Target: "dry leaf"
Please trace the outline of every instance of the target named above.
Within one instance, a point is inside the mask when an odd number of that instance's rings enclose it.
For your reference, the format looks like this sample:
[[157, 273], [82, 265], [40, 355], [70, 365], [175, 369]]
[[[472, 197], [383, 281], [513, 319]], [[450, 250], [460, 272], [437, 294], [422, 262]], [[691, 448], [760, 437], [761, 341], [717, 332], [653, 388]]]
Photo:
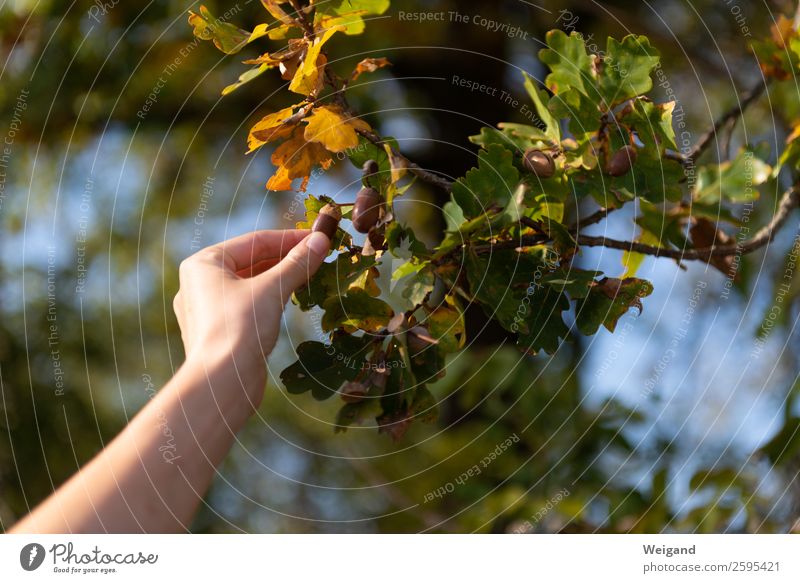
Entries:
[[311, 170], [318, 164], [327, 169], [333, 161], [330, 155], [321, 144], [306, 141], [301, 131], [295, 131], [292, 136], [275, 149], [271, 159], [274, 165], [278, 167], [276, 172], [267, 183], [267, 188], [274, 190], [292, 190], [292, 180], [299, 178], [304, 178], [300, 190], [305, 190]]
[[321, 37], [317, 37], [312, 46], [308, 48], [305, 58], [302, 64], [298, 69], [289, 87], [291, 91], [305, 95], [317, 94], [325, 82], [322, 73], [327, 62], [327, 58], [321, 52], [322, 47], [331, 37], [334, 34], [342, 29], [340, 26], [327, 30]]
[[293, 106], [268, 115], [264, 117], [252, 127], [248, 136], [248, 154], [267, 143], [288, 136], [293, 130], [293, 125], [284, 124], [285, 120], [292, 117], [294, 110]]
[[[696, 248], [705, 248], [714, 245], [725, 245], [730, 243], [734, 240], [728, 235], [722, 231], [717, 229], [716, 224], [709, 220], [704, 218], [695, 218], [689, 232], [693, 243]], [[711, 256], [708, 263], [726, 275], [730, 275], [734, 260], [734, 255], [724, 256]]]
[[351, 76], [351, 80], [354, 81], [358, 79], [362, 73], [370, 73], [384, 67], [391, 66], [391, 64], [386, 58], [382, 57], [380, 58], [367, 58], [358, 63]]

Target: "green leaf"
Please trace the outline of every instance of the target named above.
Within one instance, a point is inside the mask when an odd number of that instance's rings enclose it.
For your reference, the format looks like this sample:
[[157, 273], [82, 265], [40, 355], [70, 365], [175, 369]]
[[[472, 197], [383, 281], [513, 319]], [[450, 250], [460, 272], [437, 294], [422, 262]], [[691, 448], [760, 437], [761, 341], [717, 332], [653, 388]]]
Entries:
[[544, 124], [546, 128], [542, 138], [532, 134], [529, 139], [544, 139], [548, 138], [556, 144], [560, 143], [561, 139], [561, 134], [559, 120], [551, 114], [548, 106], [550, 99], [545, 91], [539, 91], [536, 86], [533, 78], [523, 71], [524, 80], [524, 86], [535, 106], [537, 116]]
[[227, 54], [233, 54], [239, 52], [248, 42], [253, 34], [234, 25], [217, 18], [204, 6], [200, 6], [198, 14], [190, 11], [188, 20], [193, 29], [193, 35], [202, 40], [211, 40], [218, 49]]
[[396, 220], [387, 225], [385, 233], [385, 238], [387, 242], [390, 253], [398, 258], [410, 260], [414, 257], [428, 257], [430, 254], [425, 244], [418, 240], [413, 230], [409, 227]]
[[[359, 145], [355, 148], [347, 152], [349, 158], [352, 164], [360, 170], [367, 161], [373, 160], [379, 164], [379, 172], [370, 179], [370, 185], [384, 195], [391, 182], [391, 163], [388, 155], [383, 145], [377, 146], [362, 136], [359, 136]], [[399, 150], [398, 142], [393, 137], [384, 137], [381, 144], [389, 144], [394, 150]]]
[[471, 293], [489, 317], [495, 320], [508, 331], [518, 333], [522, 336], [533, 335], [530, 339], [531, 344], [552, 346], [558, 342], [557, 338], [536, 337], [537, 327], [549, 323], [548, 332], [562, 330], [557, 321], [549, 322], [549, 316], [561, 318], [560, 312], [547, 311], [545, 320], [539, 320], [540, 314], [539, 303], [545, 298], [552, 303], [557, 303], [564, 309], [568, 309], [569, 305], [563, 303], [558, 292], [553, 296], [541, 289], [546, 277], [559, 266], [552, 260], [553, 250], [544, 246], [536, 248], [526, 248], [523, 253], [512, 250], [501, 250], [488, 255], [481, 255], [471, 252], [466, 255], [464, 268]]
[[760, 194], [755, 187], [765, 182], [770, 178], [772, 168], [760, 157], [762, 152], [747, 148], [743, 148], [735, 159], [718, 164], [705, 165], [699, 169], [694, 197], [696, 201], [703, 203], [712, 203], [724, 199], [734, 202], [744, 202], [757, 199]]
[[607, 48], [601, 64], [598, 76], [598, 87], [607, 109], [630, 98], [647, 93], [652, 87], [651, 71], [659, 64], [659, 52], [651, 46], [648, 38], [644, 36], [628, 35], [623, 38], [621, 42], [609, 37], [607, 43]]
[[560, 340], [568, 338], [569, 330], [563, 320], [562, 313], [570, 308], [569, 302], [566, 296], [551, 287], [535, 288], [529, 297], [530, 303], [520, 305], [525, 312], [522, 316], [528, 331], [520, 333], [516, 344], [528, 353], [534, 355], [542, 351], [552, 354], [556, 352], [560, 344]]
[[414, 420], [418, 420], [423, 423], [432, 423], [436, 421], [438, 417], [438, 406], [436, 400], [429, 390], [424, 386], [419, 386], [415, 391], [413, 399], [410, 408], [410, 412], [413, 416]]
[[582, 298], [587, 296], [590, 287], [594, 285], [596, 277], [602, 275], [602, 272], [585, 270], [570, 267], [556, 270], [549, 274], [542, 277], [541, 282], [552, 287], [558, 291], [567, 293], [574, 298]]
[[633, 110], [630, 115], [626, 117], [626, 122], [629, 122], [632, 128], [645, 145], [661, 152], [666, 148], [678, 149], [675, 140], [675, 134], [672, 121], [675, 102], [671, 101], [663, 104], [657, 104], [637, 98], [634, 102]]
[[352, 254], [348, 252], [339, 254], [334, 262], [323, 263], [307, 285], [297, 290], [292, 299], [303, 311], [307, 311], [316, 306], [321, 306], [332, 297], [346, 293], [349, 287], [367, 272], [375, 266], [375, 257], [358, 254]]
[[480, 152], [478, 158], [478, 167], [470, 170], [465, 177], [458, 180], [453, 184], [452, 195], [453, 199], [463, 211], [466, 218], [474, 218], [484, 214], [491, 207], [505, 208], [510, 200], [519, 183], [520, 175], [513, 162], [513, 153], [500, 145], [492, 144], [487, 149]]
[[280, 377], [288, 392], [292, 394], [300, 394], [310, 391], [316, 400], [325, 400], [335, 394], [344, 382], [353, 380], [362, 370], [372, 339], [366, 336], [359, 338], [348, 335], [336, 335], [330, 345], [323, 344], [319, 342], [304, 342], [297, 347], [298, 361], [281, 372]]
[[462, 310], [457, 301], [452, 295], [447, 295], [444, 302], [428, 313], [425, 323], [432, 337], [438, 341], [438, 348], [445, 353], [457, 352], [463, 347], [466, 340], [465, 324]]
[[365, 26], [362, 16], [383, 14], [390, 7], [390, 0], [339, 0], [327, 0], [315, 4], [315, 27], [328, 28], [341, 25], [345, 27], [344, 32], [348, 35], [357, 35], [364, 32]]
[[597, 102], [592, 98], [583, 94], [577, 89], [572, 89], [555, 94], [549, 102], [549, 108], [556, 117], [569, 119], [569, 131], [581, 142], [585, 141], [589, 135], [597, 132], [600, 127], [601, 114]]
[[546, 79], [546, 85], [554, 93], [558, 95], [573, 88], [585, 96], [595, 98], [594, 75], [591, 58], [587, 53], [583, 38], [580, 34], [574, 31], [568, 36], [563, 31], [556, 29], [548, 32], [546, 36], [546, 43], [548, 48], [542, 49], [539, 54], [540, 61], [549, 67], [551, 72]]
[[360, 289], [351, 289], [344, 295], [330, 297], [321, 305], [325, 311], [321, 323], [322, 328], [325, 332], [340, 329], [350, 332], [357, 330], [362, 330], [368, 332], [377, 332], [385, 328], [394, 315], [392, 308], [384, 301], [373, 297], [365, 291]]
[[221, 93], [224, 96], [229, 94], [258, 77], [268, 70], [275, 68], [276, 65], [269, 63], [265, 63], [257, 67], [251, 69], [240, 75], [236, 83], [226, 86]]
[[404, 287], [402, 295], [408, 302], [411, 308], [412, 307], [422, 304], [433, 290], [435, 281], [434, 270], [428, 263], [424, 267], [412, 275], [403, 283]]
[[446, 203], [443, 207], [443, 214], [445, 219], [447, 231], [457, 232], [466, 221], [463, 210], [456, 202], [451, 200]]
[[622, 280], [613, 278], [603, 278], [590, 287], [585, 298], [579, 298], [576, 309], [576, 321], [578, 329], [585, 335], [595, 334], [601, 325], [605, 326], [609, 331], [613, 332], [619, 319], [631, 308], [642, 310], [641, 299], [650, 295], [653, 290], [652, 284], [645, 280], [630, 278]]

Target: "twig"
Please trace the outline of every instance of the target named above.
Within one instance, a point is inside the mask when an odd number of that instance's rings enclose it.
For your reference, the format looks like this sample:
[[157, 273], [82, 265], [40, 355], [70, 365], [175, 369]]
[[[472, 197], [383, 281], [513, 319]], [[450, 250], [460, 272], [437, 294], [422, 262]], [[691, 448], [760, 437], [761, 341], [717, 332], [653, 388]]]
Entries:
[[738, 117], [733, 117], [726, 125], [724, 134], [720, 145], [720, 149], [722, 153], [722, 161], [726, 161], [730, 160], [730, 149], [738, 119]]
[[706, 131], [683, 159], [685, 163], [694, 163], [705, 150], [722, 127], [729, 122], [743, 114], [747, 107], [760, 97], [766, 88], [766, 82], [761, 81], [743, 95], [742, 99], [715, 121], [713, 127]]
[[[419, 179], [429, 183], [447, 192], [452, 190], [453, 182], [439, 175], [424, 169], [409, 159], [393, 147], [391, 147], [392, 155], [401, 159], [406, 163], [408, 171], [415, 175]], [[357, 132], [376, 146], [383, 147], [386, 143], [380, 136], [372, 132], [363, 130]]]
[[313, 27], [309, 21], [305, 13], [297, 0], [290, 0], [290, 3], [295, 11], [297, 15], [295, 19], [301, 26], [305, 32], [308, 37], [313, 38], [315, 34]]
[[576, 220], [575, 224], [570, 227], [569, 230], [573, 234], [578, 232], [578, 230], [600, 222], [605, 219], [608, 215], [616, 209], [614, 208], [601, 208], [584, 219], [580, 219], [580, 217]]
[[797, 184], [783, 195], [776, 212], [771, 221], [750, 239], [742, 243], [719, 245], [703, 248], [679, 250], [667, 249], [631, 241], [622, 241], [601, 237], [593, 237], [580, 234], [577, 239], [578, 244], [590, 247], [602, 246], [609, 248], [635, 252], [658, 257], [666, 257], [678, 260], [708, 260], [713, 256], [724, 256], [748, 254], [762, 247], [771, 241], [786, 221], [791, 211], [800, 205], [800, 189]]

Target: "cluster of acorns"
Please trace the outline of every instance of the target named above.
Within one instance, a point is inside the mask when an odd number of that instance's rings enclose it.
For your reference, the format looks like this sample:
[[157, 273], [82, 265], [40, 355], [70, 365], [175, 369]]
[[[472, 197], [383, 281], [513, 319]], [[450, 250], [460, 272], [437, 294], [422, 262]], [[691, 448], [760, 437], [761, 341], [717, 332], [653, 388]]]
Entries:
[[[363, 167], [363, 180], [364, 184], [357, 194], [353, 207], [351, 220], [355, 229], [361, 233], [368, 233], [376, 227], [385, 214], [385, 200], [377, 190], [368, 185], [368, 180], [379, 172], [379, 165], [373, 160], [368, 160]], [[332, 240], [342, 218], [342, 214], [339, 204], [327, 204], [320, 211], [312, 226], [312, 231], [322, 231]]]
[[[539, 178], [544, 179], [552, 177], [555, 173], [556, 167], [553, 157], [550, 153], [536, 148], [531, 148], [526, 151], [523, 156], [523, 166], [531, 173]], [[637, 159], [637, 149], [631, 145], [626, 145], [618, 150], [610, 157], [606, 166], [606, 173], [613, 177], [619, 177], [628, 173]]]

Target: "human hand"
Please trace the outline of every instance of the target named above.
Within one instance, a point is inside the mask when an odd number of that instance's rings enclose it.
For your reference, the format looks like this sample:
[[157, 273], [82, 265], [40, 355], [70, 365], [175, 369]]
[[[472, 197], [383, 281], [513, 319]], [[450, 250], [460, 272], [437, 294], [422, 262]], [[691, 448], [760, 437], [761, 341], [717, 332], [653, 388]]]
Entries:
[[235, 363], [236, 369], [265, 374], [265, 360], [276, 344], [282, 312], [292, 292], [307, 282], [320, 266], [329, 250], [330, 241], [323, 233], [300, 230], [259, 231], [243, 235], [204, 249], [182, 262], [180, 266], [180, 287], [173, 304], [182, 335], [187, 361], [213, 361], [219, 359]]

